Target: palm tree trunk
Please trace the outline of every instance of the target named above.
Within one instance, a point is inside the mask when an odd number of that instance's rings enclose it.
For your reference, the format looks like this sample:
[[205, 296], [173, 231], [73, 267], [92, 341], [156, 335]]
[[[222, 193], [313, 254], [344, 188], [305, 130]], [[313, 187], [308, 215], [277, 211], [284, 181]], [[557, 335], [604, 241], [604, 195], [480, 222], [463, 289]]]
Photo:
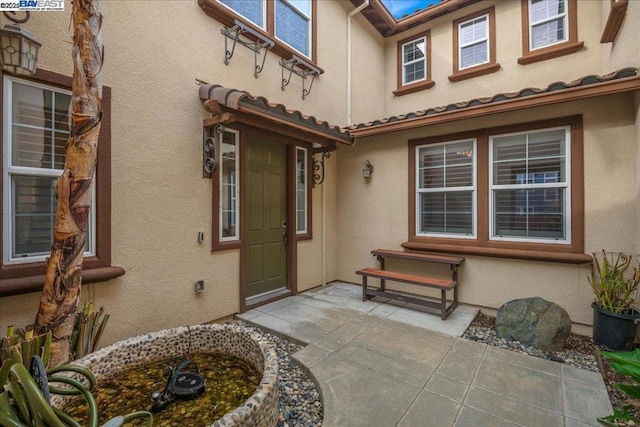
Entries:
[[101, 33], [102, 17], [99, 10], [98, 0], [72, 0], [74, 32], [73, 56], [74, 68], [72, 91], [70, 136], [66, 146], [66, 159], [63, 173], [56, 183], [56, 194], [58, 201], [51, 254], [48, 260], [39, 309], [36, 318], [36, 327], [39, 331], [48, 330], [54, 332], [49, 366], [54, 366], [68, 361], [70, 357], [69, 345], [75, 316], [80, 299], [81, 273], [91, 201], [91, 186], [96, 165], [101, 116], [103, 47]]

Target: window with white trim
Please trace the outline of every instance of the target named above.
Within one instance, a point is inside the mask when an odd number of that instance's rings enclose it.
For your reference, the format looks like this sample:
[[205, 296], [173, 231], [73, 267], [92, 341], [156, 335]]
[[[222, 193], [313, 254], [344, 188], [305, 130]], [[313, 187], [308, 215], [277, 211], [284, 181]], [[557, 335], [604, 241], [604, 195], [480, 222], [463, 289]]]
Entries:
[[311, 0], [275, 0], [275, 34], [277, 38], [301, 53], [310, 58], [311, 56], [311, 39], [312, 13]]
[[461, 23], [458, 25], [459, 59], [459, 69], [464, 69], [489, 62], [489, 13]]
[[416, 146], [416, 231], [418, 236], [433, 236], [444, 237], [473, 238], [476, 234], [476, 162], [474, 154], [476, 150], [476, 139], [468, 139], [420, 146]]
[[220, 158], [221, 156], [219, 171], [220, 175], [219, 180], [220, 186], [219, 213], [220, 228], [219, 233], [221, 243], [222, 242], [239, 240], [239, 193], [238, 176], [239, 169], [238, 165], [239, 159], [238, 153], [239, 139], [239, 132], [235, 130], [226, 129], [224, 133], [220, 146]]
[[308, 220], [308, 192], [308, 170], [307, 166], [308, 162], [308, 158], [307, 149], [302, 147], [296, 147], [296, 230], [297, 234], [306, 234], [308, 231], [307, 218]]
[[570, 150], [570, 127], [494, 136], [490, 137], [490, 209], [491, 213], [490, 230], [490, 238], [494, 240], [504, 240], [555, 243], [570, 243], [570, 209], [571, 203], [570, 186], [570, 162], [567, 154]]
[[528, 0], [529, 32], [529, 50], [533, 50], [553, 45], [567, 41], [569, 38], [568, 5], [568, 0]]
[[411, 41], [402, 45], [402, 84], [405, 85], [425, 80], [427, 79], [427, 66], [426, 37], [422, 37]]
[[[4, 122], [3, 207], [4, 246], [3, 251], [5, 264], [43, 261], [50, 253], [57, 206], [54, 184], [64, 169], [66, 144], [69, 137], [69, 109], [71, 98], [71, 92], [49, 86], [5, 76], [3, 80], [4, 92], [3, 118]], [[95, 255], [95, 210], [91, 209], [89, 226], [87, 231], [86, 256]], [[93, 186], [91, 199], [95, 200], [95, 184]]]

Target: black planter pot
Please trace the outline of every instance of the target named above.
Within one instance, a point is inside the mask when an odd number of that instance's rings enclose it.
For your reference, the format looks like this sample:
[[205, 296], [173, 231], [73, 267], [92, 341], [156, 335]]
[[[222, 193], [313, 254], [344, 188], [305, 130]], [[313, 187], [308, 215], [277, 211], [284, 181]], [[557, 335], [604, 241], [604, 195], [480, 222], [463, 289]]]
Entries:
[[593, 313], [593, 333], [592, 337], [595, 344], [604, 347], [609, 350], [616, 351], [629, 351], [633, 349], [635, 336], [637, 327], [635, 320], [640, 318], [640, 312], [632, 308], [628, 313], [615, 313], [604, 310], [594, 302], [592, 303]]

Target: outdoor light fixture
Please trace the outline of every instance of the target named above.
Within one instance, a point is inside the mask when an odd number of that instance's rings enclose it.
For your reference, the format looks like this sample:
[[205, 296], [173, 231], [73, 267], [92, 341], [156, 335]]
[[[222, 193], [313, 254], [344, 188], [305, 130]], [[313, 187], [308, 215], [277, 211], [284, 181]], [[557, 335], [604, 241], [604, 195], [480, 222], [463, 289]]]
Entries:
[[16, 12], [3, 12], [4, 16], [15, 24], [8, 24], [0, 30], [0, 59], [3, 71], [19, 75], [25, 75], [29, 76], [34, 74], [36, 69], [38, 54], [41, 43], [27, 30], [19, 25], [29, 21], [30, 15], [28, 11], [23, 19], [19, 19], [14, 16]]
[[363, 175], [363, 178], [367, 179], [370, 178], [372, 173], [374, 169], [374, 166], [367, 160], [365, 163], [365, 165], [362, 171]]

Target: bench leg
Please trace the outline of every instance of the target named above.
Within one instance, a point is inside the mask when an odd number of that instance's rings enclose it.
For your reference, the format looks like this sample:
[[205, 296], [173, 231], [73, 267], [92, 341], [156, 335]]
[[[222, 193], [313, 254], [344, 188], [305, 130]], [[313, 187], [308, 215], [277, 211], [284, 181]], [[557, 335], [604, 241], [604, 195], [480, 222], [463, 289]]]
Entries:
[[446, 299], [446, 290], [442, 289], [441, 292], [441, 302], [440, 306], [441, 312], [441, 320], [445, 320], [447, 316]]
[[367, 301], [367, 276], [363, 276], [363, 286], [362, 301]]

